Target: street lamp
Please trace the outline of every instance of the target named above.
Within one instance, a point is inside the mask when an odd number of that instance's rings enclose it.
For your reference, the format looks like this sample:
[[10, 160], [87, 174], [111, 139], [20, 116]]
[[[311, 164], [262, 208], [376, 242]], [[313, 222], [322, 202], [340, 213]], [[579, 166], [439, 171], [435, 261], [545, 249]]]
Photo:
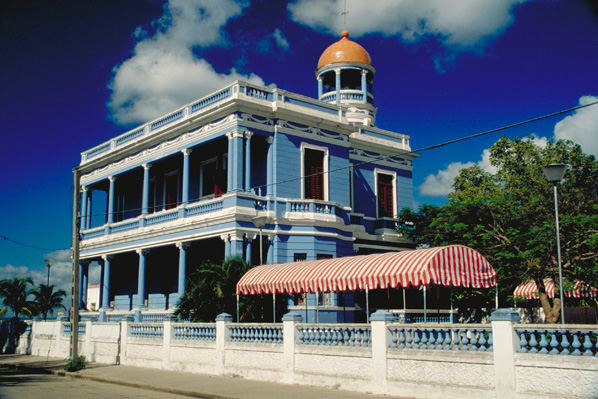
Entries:
[[561, 323], [565, 325], [564, 302], [562, 270], [561, 260], [560, 237], [559, 227], [558, 204], [557, 186], [563, 179], [567, 169], [567, 166], [563, 164], [550, 164], [552, 165], [543, 166], [542, 170], [549, 183], [553, 184], [554, 188], [554, 198], [555, 214], [556, 226], [557, 248], [559, 279], [559, 283], [561, 307]]
[[262, 230], [265, 225], [266, 225], [267, 217], [265, 216], [257, 216], [252, 219], [252, 221], [255, 227], [259, 229], [260, 235], [260, 256], [259, 265], [263, 264], [263, 249]]
[[46, 259], [44, 262], [47, 267], [48, 271], [47, 282], [47, 286], [49, 286], [50, 276], [50, 269], [54, 262], [54, 260], [50, 259]]

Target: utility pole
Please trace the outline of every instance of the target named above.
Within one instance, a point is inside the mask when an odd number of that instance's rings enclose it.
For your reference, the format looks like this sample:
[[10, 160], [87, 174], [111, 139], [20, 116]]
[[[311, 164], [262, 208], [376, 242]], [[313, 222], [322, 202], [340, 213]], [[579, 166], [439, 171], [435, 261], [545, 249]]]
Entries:
[[78, 339], [79, 317], [79, 246], [80, 224], [80, 193], [79, 189], [80, 181], [80, 171], [76, 168], [73, 169], [74, 175], [74, 194], [73, 211], [72, 244], [72, 262], [71, 285], [71, 291], [72, 295], [71, 300], [70, 323], [71, 327], [69, 358], [73, 361], [78, 355]]

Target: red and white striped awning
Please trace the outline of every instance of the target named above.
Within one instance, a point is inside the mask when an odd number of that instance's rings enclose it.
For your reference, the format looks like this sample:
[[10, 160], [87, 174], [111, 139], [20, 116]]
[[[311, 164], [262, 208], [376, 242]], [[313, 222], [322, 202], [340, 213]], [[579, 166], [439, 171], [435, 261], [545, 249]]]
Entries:
[[[576, 280], [572, 290], [564, 290], [565, 296], [569, 298], [572, 297], [576, 298], [585, 297], [596, 297], [598, 293], [598, 288], [593, 287], [582, 281]], [[536, 282], [532, 280], [518, 286], [514, 291], [514, 296], [516, 297], [530, 299], [539, 299], [539, 294]], [[544, 279], [544, 284], [547, 296], [550, 298], [555, 298], [555, 284], [551, 278]]]
[[471, 248], [459, 245], [416, 250], [366, 255], [269, 265], [257, 266], [247, 272], [237, 284], [237, 294], [328, 292], [336, 292], [368, 289], [434, 285], [486, 288], [496, 285], [496, 273], [488, 261], [479, 253]]

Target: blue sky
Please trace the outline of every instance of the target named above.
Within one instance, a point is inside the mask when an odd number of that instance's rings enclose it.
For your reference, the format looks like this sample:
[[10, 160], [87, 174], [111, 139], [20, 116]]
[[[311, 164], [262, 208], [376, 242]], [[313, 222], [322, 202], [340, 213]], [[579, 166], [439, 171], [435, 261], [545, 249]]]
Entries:
[[[0, 139], [0, 278], [29, 275], [38, 283], [45, 283], [44, 256], [58, 260], [52, 270], [52, 282], [68, 291], [70, 278], [69, 251], [59, 251], [71, 246], [72, 169], [80, 162], [80, 152], [239, 78], [315, 97], [318, 89], [314, 74], [318, 58], [325, 48], [341, 37], [343, 0], [243, 1], [223, 0], [95, 0], [6, 0], [0, 3]], [[351, 38], [367, 49], [377, 70], [374, 88], [378, 127], [410, 135], [413, 150], [592, 102], [598, 101], [598, 1], [594, 0], [424, 0], [347, 0], [347, 27]], [[478, 163], [488, 169], [484, 151], [503, 134], [519, 138], [533, 133], [539, 142], [568, 137], [582, 145], [585, 152], [598, 155], [598, 105], [571, 113], [423, 153], [413, 164], [416, 203], [442, 204], [458, 169]], [[4, 238], [39, 248], [20, 246]], [[98, 279], [95, 268], [90, 280]]]

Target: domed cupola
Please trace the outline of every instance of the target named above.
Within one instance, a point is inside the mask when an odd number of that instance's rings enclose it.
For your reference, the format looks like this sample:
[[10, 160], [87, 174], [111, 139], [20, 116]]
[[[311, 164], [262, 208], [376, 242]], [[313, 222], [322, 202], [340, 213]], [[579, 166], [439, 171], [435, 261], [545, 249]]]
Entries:
[[372, 64], [370, 55], [361, 45], [349, 39], [349, 32], [345, 30], [341, 34], [341, 39], [328, 47], [319, 58], [316, 74], [318, 82], [318, 96], [319, 100], [331, 103], [345, 104], [349, 106], [346, 113], [348, 121], [372, 126], [375, 124], [376, 109], [374, 105], [373, 88], [373, 81], [376, 71]]

